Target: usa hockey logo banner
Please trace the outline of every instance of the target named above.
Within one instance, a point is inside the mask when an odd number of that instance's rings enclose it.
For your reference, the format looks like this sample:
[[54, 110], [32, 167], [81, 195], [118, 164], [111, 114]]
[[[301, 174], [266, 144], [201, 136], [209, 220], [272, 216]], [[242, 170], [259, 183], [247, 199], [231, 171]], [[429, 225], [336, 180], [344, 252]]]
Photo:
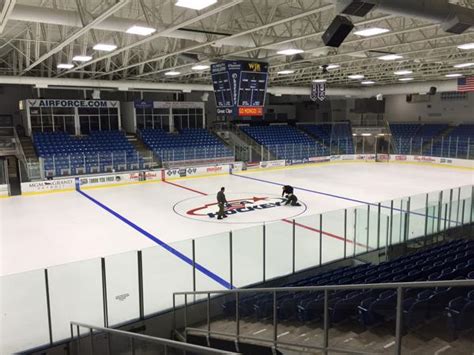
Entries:
[[313, 82], [312, 84], [310, 97], [312, 101], [324, 101], [326, 97], [326, 84], [324, 83], [319, 83]]

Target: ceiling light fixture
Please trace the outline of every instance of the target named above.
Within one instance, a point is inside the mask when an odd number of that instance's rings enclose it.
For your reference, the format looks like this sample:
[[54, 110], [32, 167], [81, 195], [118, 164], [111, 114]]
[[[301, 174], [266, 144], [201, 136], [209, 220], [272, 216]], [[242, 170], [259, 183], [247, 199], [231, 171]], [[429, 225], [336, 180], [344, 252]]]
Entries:
[[105, 44], [99, 43], [94, 46], [93, 49], [99, 51], [105, 51], [109, 52], [114, 50], [118, 47], [116, 45], [112, 44]]
[[400, 81], [411, 81], [415, 79], [411, 77], [405, 77], [407, 78], [403, 78], [397, 79]]
[[414, 73], [410, 70], [401, 70], [399, 71], [395, 71], [394, 74], [397, 75], [406, 75]]
[[465, 68], [469, 67], [474, 66], [474, 63], [464, 63], [460, 64], [454, 65], [455, 68]]
[[197, 10], [201, 10], [216, 3], [218, 1], [216, 0], [178, 0], [175, 5], [181, 7], [189, 8], [192, 9]]
[[366, 81], [362, 81], [361, 84], [364, 85], [368, 85], [375, 84], [375, 81], [368, 80]]
[[283, 70], [276, 73], [279, 75], [283, 75], [292, 74], [296, 71], [292, 70]]
[[316, 79], [312, 81], [315, 83], [323, 83], [327, 82], [327, 79]]
[[148, 27], [138, 26], [135, 25], [127, 29], [126, 33], [139, 35], [142, 36], [147, 36], [157, 31], [156, 30], [156, 29]]
[[169, 76], [176, 76], [181, 74], [180, 72], [176, 71], [168, 71], [167, 73], [166, 71], [164, 75]]
[[467, 50], [474, 49], [474, 43], [466, 43], [468, 44], [459, 45], [457, 48], [464, 50]]
[[73, 61], [86, 62], [91, 60], [92, 58], [92, 56], [82, 55], [78, 55], [73, 57]]
[[363, 79], [364, 77], [364, 75], [358, 74], [354, 75], [349, 75], [348, 78], [357, 80], [358, 79]]
[[404, 56], [393, 54], [388, 54], [390, 55], [386, 55], [378, 57], [378, 59], [386, 61], [396, 60], [398, 59], [402, 59], [403, 57]]
[[374, 27], [372, 28], [368, 28], [356, 31], [354, 34], [359, 36], [368, 37], [385, 33], [390, 32], [390, 30], [389, 29]]
[[209, 69], [211, 67], [208, 65], [198, 65], [194, 66], [190, 69], [198, 71]]
[[60, 69], [71, 69], [75, 66], [72, 64], [65, 63], [61, 63], [57, 65], [57, 68]]
[[445, 77], [452, 78], [458, 77], [462, 77], [463, 75], [458, 73], [455, 73], [451, 74], [446, 74]]
[[324, 67], [329, 70], [334, 69], [340, 68], [340, 65], [336, 64], [330, 64], [326, 66], [320, 66], [320, 69], [323, 69]]
[[304, 52], [304, 50], [298, 49], [287, 49], [285, 50], [281, 50], [277, 52], [277, 54], [291, 56], [289, 55], [294, 55], [299, 54]]

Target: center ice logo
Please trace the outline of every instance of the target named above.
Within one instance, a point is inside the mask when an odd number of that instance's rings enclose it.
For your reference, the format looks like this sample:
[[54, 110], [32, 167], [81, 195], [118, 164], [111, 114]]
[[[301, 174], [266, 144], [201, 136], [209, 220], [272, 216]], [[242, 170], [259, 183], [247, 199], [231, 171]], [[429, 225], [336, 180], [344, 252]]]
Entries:
[[247, 224], [269, 222], [294, 218], [302, 214], [307, 210], [307, 206], [300, 199], [301, 206], [284, 206], [285, 199], [278, 195], [274, 195], [266, 193], [257, 193], [247, 192], [245, 193], [226, 193], [227, 200], [229, 204], [225, 209], [228, 218], [224, 221], [217, 219], [218, 206], [215, 194], [196, 197], [191, 198], [177, 202], [173, 207], [174, 212], [180, 216], [198, 221], [211, 223], [240, 224]]
[[[229, 206], [227, 206], [225, 210], [227, 215], [231, 215], [239, 213], [245, 213], [272, 208], [281, 207], [285, 199], [281, 198], [263, 197], [252, 197], [248, 198], [229, 200]], [[214, 203], [210, 203], [190, 210], [186, 212], [187, 215], [194, 216], [199, 216], [203, 217], [207, 216], [210, 218], [217, 218], [217, 208], [218, 210], [217, 202]]]

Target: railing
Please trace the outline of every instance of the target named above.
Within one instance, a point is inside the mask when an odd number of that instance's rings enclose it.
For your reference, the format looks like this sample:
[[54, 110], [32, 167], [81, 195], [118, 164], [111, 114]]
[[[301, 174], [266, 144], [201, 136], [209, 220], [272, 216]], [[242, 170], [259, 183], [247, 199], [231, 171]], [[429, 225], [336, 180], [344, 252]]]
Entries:
[[206, 146], [200, 146], [184, 148], [157, 148], [153, 149], [154, 153], [163, 164], [166, 164], [171, 162], [190, 161], [195, 161], [200, 160], [212, 162], [230, 161], [234, 161], [234, 154], [231, 149], [222, 145], [210, 145]]
[[[270, 343], [274, 349], [289, 347], [322, 350], [326, 355], [328, 351], [341, 353], [362, 354], [369, 354], [374, 352], [358, 351], [353, 348], [338, 348], [330, 347], [329, 342], [329, 304], [330, 298], [329, 291], [354, 290], [387, 289], [396, 289], [397, 293], [395, 315], [396, 313], [395, 340], [394, 354], [401, 355], [402, 343], [402, 314], [403, 290], [410, 288], [458, 287], [474, 287], [474, 280], [451, 280], [449, 281], [405, 282], [395, 283], [363, 284], [328, 286], [290, 287], [268, 288], [239, 289], [227, 290], [180, 292], [173, 293], [173, 302], [175, 305], [177, 296], [183, 296], [184, 300], [184, 336], [186, 337], [189, 332], [204, 334], [208, 336], [215, 335], [231, 337], [233, 341], [247, 340]], [[277, 312], [278, 294], [287, 293], [318, 292], [316, 291], [324, 291], [323, 330], [323, 337], [321, 346], [298, 343], [283, 342], [278, 339], [278, 314]], [[240, 296], [247, 294], [268, 294], [272, 295], [272, 311], [273, 335], [271, 339], [260, 338], [255, 336], [246, 336], [241, 334], [240, 324], [241, 318], [239, 310], [240, 300]], [[235, 295], [235, 333], [211, 331], [210, 316], [210, 305], [211, 295], [218, 296]], [[186, 314], [188, 305], [187, 300], [189, 296], [203, 296], [207, 299], [206, 306], [206, 329], [188, 327]], [[174, 308], [174, 321], [176, 325], [176, 311]]]
[[[128, 346], [131, 354], [136, 354], [140, 349], [140, 344], [147, 343], [146, 349], [141, 349], [150, 353], [166, 354], [173, 349], [182, 351], [185, 355], [188, 351], [194, 354], [216, 355], [233, 354], [237, 353], [214, 349], [206, 347], [160, 338], [108, 328], [90, 325], [78, 322], [70, 322], [70, 328], [71, 332], [70, 345], [75, 345], [73, 354], [82, 354], [87, 353], [92, 355], [97, 354], [104, 354], [103, 349], [98, 350], [94, 336], [98, 333], [105, 334], [107, 338], [104, 345], [106, 354], [113, 354], [112, 335], [116, 338], [125, 338], [128, 344], [123, 344], [119, 351], [122, 355]], [[86, 340], [81, 338], [80, 328], [85, 328], [89, 331], [87, 335], [88, 339], [87, 346], [82, 346], [89, 351], [82, 351], [81, 343]], [[76, 328], [77, 339], [74, 334], [74, 328]], [[95, 330], [99, 332], [94, 333]]]
[[60, 154], [55, 154], [39, 158], [39, 163], [41, 171], [41, 176], [50, 177], [88, 174], [89, 173], [106, 173], [118, 171], [127, 171], [151, 168], [153, 163], [151, 151], [148, 157], [143, 155], [138, 152], [122, 151], [105, 152]]
[[406, 138], [396, 137], [392, 139], [392, 147], [396, 154], [417, 155], [433, 156], [450, 158], [469, 159], [474, 159], [474, 139], [463, 137], [442, 137], [441, 140], [436, 139], [416, 138]]
[[[4, 268], [5, 275], [0, 277], [3, 298], [1, 308], [5, 342], [0, 342], [0, 353], [18, 352], [32, 347], [60, 341], [68, 337], [69, 320], [73, 319], [87, 323], [115, 326], [172, 309], [172, 293], [177, 290], [202, 291], [219, 288], [244, 287], [257, 284], [337, 261], [358, 256], [377, 249], [385, 248], [473, 223], [474, 217], [474, 186], [471, 185], [375, 203], [352, 199], [350, 203], [359, 205], [315, 215], [303, 215], [305, 206], [289, 208], [295, 214], [290, 218], [288, 208], [275, 208], [273, 214], [275, 221], [194, 239], [188, 239], [159, 246], [86, 260], [16, 274]], [[275, 186], [275, 194], [259, 196], [270, 199], [273, 204], [277, 203], [281, 187]], [[31, 329], [27, 337], [16, 337], [17, 329], [27, 329]], [[154, 231], [147, 232], [140, 228], [136, 231], [149, 237]], [[29, 292], [18, 292], [26, 288]], [[254, 216], [250, 223], [255, 223]]]

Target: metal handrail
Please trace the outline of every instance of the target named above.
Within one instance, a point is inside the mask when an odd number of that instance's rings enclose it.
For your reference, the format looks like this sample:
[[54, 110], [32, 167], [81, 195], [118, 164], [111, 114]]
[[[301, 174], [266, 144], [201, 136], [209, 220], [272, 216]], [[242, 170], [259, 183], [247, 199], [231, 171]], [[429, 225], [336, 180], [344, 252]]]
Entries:
[[[243, 339], [272, 343], [273, 348], [282, 347], [293, 347], [297, 346], [321, 350], [326, 354], [330, 351], [335, 351], [343, 353], [355, 353], [362, 354], [363, 352], [355, 351], [348, 349], [334, 349], [329, 346], [329, 301], [330, 295], [329, 291], [346, 290], [375, 289], [396, 289], [396, 306], [395, 311], [396, 315], [395, 338], [394, 354], [400, 355], [401, 353], [403, 302], [403, 290], [407, 288], [461, 287], [470, 287], [474, 288], [474, 280], [444, 280], [442, 281], [432, 281], [410, 282], [367, 284], [337, 285], [315, 286], [289, 287], [259, 288], [204, 291], [197, 291], [177, 292], [173, 293], [173, 319], [175, 331], [177, 330], [176, 321], [176, 296], [184, 295], [184, 306], [185, 310], [184, 327], [184, 337], [190, 331], [205, 333], [208, 337], [212, 334], [217, 335], [234, 337], [236, 342]], [[312, 346], [293, 343], [283, 343], [278, 341], [277, 329], [278, 327], [277, 292], [306, 292], [308, 291], [324, 291], [324, 307], [323, 326], [324, 334], [322, 346]], [[271, 293], [273, 300], [273, 339], [258, 339], [254, 337], [240, 335], [239, 295], [246, 293]], [[235, 294], [236, 306], [236, 314], [235, 318], [236, 328], [235, 333], [226, 333], [211, 331], [210, 322], [210, 302], [211, 294], [220, 296], [232, 294]], [[188, 296], [202, 295], [207, 294], [207, 330], [188, 327], [186, 318], [188, 304], [187, 302]]]
[[[106, 333], [119, 336], [123, 336], [128, 338], [162, 345], [166, 348], [170, 347], [171, 348], [203, 354], [215, 355], [232, 354], [240, 354], [233, 352], [225, 351], [181, 342], [177, 341], [140, 334], [123, 331], [115, 329], [107, 328], [85, 324], [80, 322], [70, 321], [71, 335], [71, 342], [74, 340], [73, 327], [77, 328], [78, 339], [80, 339], [80, 334], [79, 327], [90, 329], [89, 334], [91, 338], [91, 345], [93, 345], [92, 336], [93, 336], [93, 330], [97, 330]], [[133, 348], [134, 341], [131, 342]], [[93, 346], [91, 348], [93, 354]]]
[[173, 293], [173, 295], [188, 295], [211, 294], [224, 294], [243, 293], [276, 292], [290, 292], [313, 291], [323, 291], [359, 289], [382, 289], [405, 288], [422, 288], [445, 287], [474, 287], [474, 280], [444, 280], [440, 281], [427, 281], [409, 282], [389, 283], [367, 284], [336, 285], [314, 286], [288, 287], [262, 288], [237, 289], [227, 290], [201, 291], [182, 291]]

